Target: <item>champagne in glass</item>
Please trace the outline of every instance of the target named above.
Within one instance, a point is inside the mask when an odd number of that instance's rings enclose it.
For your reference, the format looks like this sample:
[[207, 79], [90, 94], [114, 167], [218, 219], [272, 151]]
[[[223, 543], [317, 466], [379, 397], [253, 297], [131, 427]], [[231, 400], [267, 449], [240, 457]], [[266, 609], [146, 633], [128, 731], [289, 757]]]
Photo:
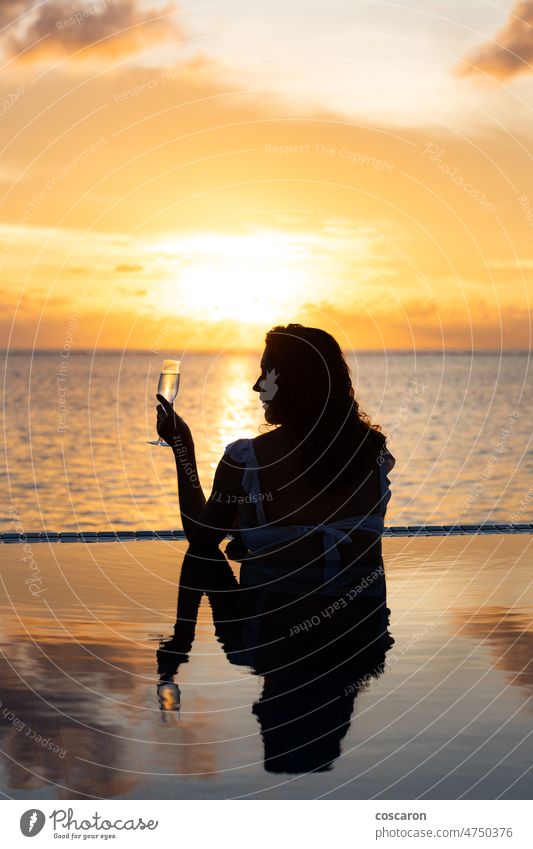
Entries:
[[[172, 405], [178, 393], [180, 381], [180, 361], [176, 360], [164, 360], [162, 370], [160, 374], [158, 386], [158, 394], [164, 396]], [[147, 443], [164, 447], [172, 447], [161, 438], [154, 440], [149, 440]]]

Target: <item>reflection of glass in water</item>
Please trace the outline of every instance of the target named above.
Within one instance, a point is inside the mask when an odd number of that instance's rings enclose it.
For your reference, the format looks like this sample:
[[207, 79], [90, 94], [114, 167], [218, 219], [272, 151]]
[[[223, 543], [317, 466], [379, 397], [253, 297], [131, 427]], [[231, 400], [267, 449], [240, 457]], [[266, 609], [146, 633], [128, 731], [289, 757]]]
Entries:
[[172, 681], [164, 681], [157, 686], [157, 693], [161, 715], [162, 722], [168, 722], [170, 718], [168, 714], [172, 712], [179, 712], [181, 704], [181, 694], [178, 685]]

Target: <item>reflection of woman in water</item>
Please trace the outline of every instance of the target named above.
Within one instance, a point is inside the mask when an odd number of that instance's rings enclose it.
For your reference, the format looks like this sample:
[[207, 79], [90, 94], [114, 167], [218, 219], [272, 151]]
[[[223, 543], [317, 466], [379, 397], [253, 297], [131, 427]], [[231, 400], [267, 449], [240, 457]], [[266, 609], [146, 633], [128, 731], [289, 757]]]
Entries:
[[[191, 546], [184, 562], [174, 637], [160, 648], [158, 658], [161, 680], [170, 680], [181, 662], [185, 662], [193, 638], [197, 609], [203, 591], [209, 594], [217, 632], [232, 662], [252, 666], [264, 679], [263, 694], [253, 709], [261, 725], [265, 749], [265, 767], [271, 771], [295, 772], [327, 770], [340, 751], [340, 741], [347, 731], [356, 693], [383, 670], [385, 653], [392, 643], [387, 630], [388, 614], [381, 544], [386, 507], [390, 497], [388, 474], [395, 462], [379, 429], [359, 410], [346, 362], [336, 341], [324, 331], [292, 324], [269, 331], [261, 361], [261, 373], [253, 388], [263, 401], [266, 421], [276, 428], [253, 439], [239, 439], [227, 446], [216, 470], [212, 492], [207, 502], [199, 484], [193, 438], [184, 420], [159, 396], [158, 433], [174, 447], [182, 524]], [[217, 546], [230, 531], [241, 544], [242, 565], [239, 585]], [[227, 553], [236, 558], [236, 544]]]
[[285, 591], [290, 591], [292, 578], [307, 581], [315, 588], [319, 583], [324, 593], [334, 594], [343, 584], [353, 582], [355, 564], [360, 570], [380, 563], [385, 511], [390, 497], [388, 473], [396, 462], [387, 449], [385, 436], [359, 409], [342, 351], [332, 336], [321, 330], [292, 324], [269, 331], [260, 365], [261, 373], [253, 388], [261, 396], [267, 422], [276, 428], [253, 439], [239, 439], [227, 446], [216, 470], [212, 492], [207, 502], [199, 482], [193, 437], [187, 424], [159, 394], [157, 433], [174, 447], [182, 525], [189, 543], [215, 547], [238, 524], [242, 541], [253, 557], [247, 576], [252, 583], [265, 585], [282, 577]]
[[[161, 644], [157, 654], [160, 698], [162, 716], [177, 706], [161, 697], [161, 692], [178, 691], [173, 679], [182, 663], [188, 662], [202, 594], [206, 593], [211, 606], [216, 635], [231, 663], [249, 666], [264, 679], [262, 695], [252, 708], [260, 724], [264, 747], [265, 769], [270, 772], [299, 773], [329, 770], [339, 755], [341, 742], [349, 727], [355, 699], [358, 693], [383, 672], [386, 652], [394, 642], [386, 628], [387, 610], [384, 596], [355, 601], [328, 614], [330, 600], [308, 593], [303, 603], [296, 599], [292, 605], [276, 608], [270, 613], [257, 613], [257, 588], [242, 588], [224, 556], [217, 548], [209, 554], [204, 548], [198, 555], [192, 547], [184, 558], [178, 595], [177, 616], [173, 637]], [[257, 623], [252, 631], [246, 626], [251, 615]], [[296, 631], [295, 619], [298, 615], [300, 625], [311, 624]], [[259, 640], [250, 640], [252, 632]]]

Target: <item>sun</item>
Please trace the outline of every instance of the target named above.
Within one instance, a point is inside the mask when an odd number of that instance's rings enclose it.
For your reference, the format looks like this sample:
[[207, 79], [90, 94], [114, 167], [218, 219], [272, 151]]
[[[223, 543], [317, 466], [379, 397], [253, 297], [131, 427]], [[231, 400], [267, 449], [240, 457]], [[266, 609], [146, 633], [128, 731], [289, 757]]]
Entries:
[[262, 325], [283, 320], [308, 300], [312, 271], [309, 253], [286, 234], [276, 233], [238, 236], [209, 235], [160, 244], [159, 249], [169, 259], [175, 279], [162, 281], [163, 290], [157, 294], [167, 305], [173, 303], [175, 313], [209, 321], [232, 320], [240, 323]]
[[187, 291], [187, 306], [194, 314], [215, 321], [225, 319], [233, 319], [242, 323], [271, 323], [297, 307], [298, 295], [303, 289], [303, 272], [281, 267], [261, 268], [254, 264], [247, 267], [245, 263], [235, 261], [234, 265], [222, 268], [206, 263], [190, 268], [184, 274], [184, 286]]

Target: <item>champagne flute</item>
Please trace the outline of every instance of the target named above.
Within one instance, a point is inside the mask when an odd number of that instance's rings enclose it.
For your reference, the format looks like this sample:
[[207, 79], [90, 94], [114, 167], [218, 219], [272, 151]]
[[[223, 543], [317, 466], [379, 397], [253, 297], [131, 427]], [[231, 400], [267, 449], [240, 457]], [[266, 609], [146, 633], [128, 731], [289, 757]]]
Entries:
[[[164, 360], [158, 383], [158, 394], [164, 396], [172, 405], [178, 393], [180, 381], [180, 361], [176, 360]], [[157, 445], [163, 447], [172, 447], [167, 442], [160, 438], [153, 440], [147, 440], [148, 444]]]

